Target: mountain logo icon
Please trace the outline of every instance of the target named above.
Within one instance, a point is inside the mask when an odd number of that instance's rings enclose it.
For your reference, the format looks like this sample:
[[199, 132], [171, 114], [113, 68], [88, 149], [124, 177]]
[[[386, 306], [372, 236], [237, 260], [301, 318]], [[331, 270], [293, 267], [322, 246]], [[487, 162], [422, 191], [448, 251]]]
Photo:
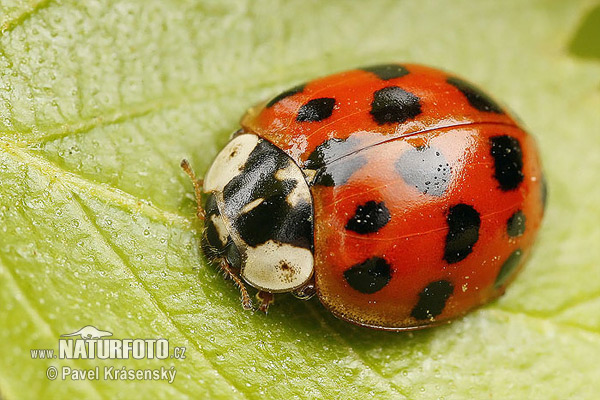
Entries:
[[112, 332], [104, 331], [100, 330], [93, 326], [89, 325], [85, 326], [77, 331], [69, 334], [62, 334], [61, 337], [68, 337], [81, 336], [82, 339], [99, 339], [104, 337], [113, 336]]

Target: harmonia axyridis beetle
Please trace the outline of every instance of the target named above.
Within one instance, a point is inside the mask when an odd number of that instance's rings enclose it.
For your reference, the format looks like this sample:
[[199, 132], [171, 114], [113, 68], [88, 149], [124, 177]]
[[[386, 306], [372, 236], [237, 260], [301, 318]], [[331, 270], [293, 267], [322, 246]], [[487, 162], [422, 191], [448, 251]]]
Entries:
[[241, 289], [244, 308], [252, 308], [244, 283], [257, 288], [265, 311], [275, 293], [290, 292], [305, 298], [316, 292], [323, 305], [340, 318], [364, 326], [389, 330], [417, 329], [446, 321], [501, 295], [521, 267], [532, 246], [544, 212], [546, 190], [535, 142], [501, 106], [469, 82], [438, 70], [418, 65], [387, 64], [357, 69], [321, 78], [285, 91], [269, 101], [250, 109], [242, 119], [242, 127], [215, 159], [202, 182], [196, 179], [185, 159], [182, 164], [195, 183], [199, 217], [204, 218], [203, 251], [209, 259], [216, 260]]

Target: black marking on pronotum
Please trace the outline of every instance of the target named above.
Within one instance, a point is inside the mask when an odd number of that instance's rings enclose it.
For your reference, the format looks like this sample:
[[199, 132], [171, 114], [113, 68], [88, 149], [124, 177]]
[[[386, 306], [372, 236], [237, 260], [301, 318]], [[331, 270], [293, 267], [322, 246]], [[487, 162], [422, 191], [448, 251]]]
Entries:
[[449, 77], [447, 80], [448, 83], [456, 88], [465, 96], [472, 107], [480, 111], [497, 113], [499, 114], [503, 113], [502, 108], [492, 99], [478, 88], [470, 83], [455, 77]]
[[379, 65], [364, 67], [360, 68], [361, 70], [375, 74], [378, 77], [383, 80], [388, 80], [402, 77], [410, 73], [404, 66], [397, 64], [383, 64]]
[[365, 294], [372, 294], [384, 288], [390, 281], [392, 272], [391, 267], [386, 260], [380, 257], [373, 257], [361, 263], [356, 264], [344, 272], [344, 278], [353, 289]]
[[274, 105], [283, 99], [302, 92], [305, 88], [305, 84], [301, 84], [301, 85], [296, 86], [283, 92], [273, 98], [267, 103], [265, 107], [268, 108], [272, 107]]
[[321, 121], [330, 117], [332, 114], [336, 102], [334, 98], [319, 98], [308, 101], [306, 104], [302, 105], [297, 114], [296, 121], [301, 122], [314, 122]]
[[[282, 151], [268, 141], [261, 140], [250, 154], [240, 173], [231, 180], [223, 189], [224, 207], [223, 211], [231, 220], [241, 239], [251, 246], [256, 246], [264, 243], [269, 240], [273, 240], [312, 250], [313, 239], [312, 205], [302, 200], [292, 207], [287, 200], [287, 196], [298, 185], [298, 181], [291, 179], [280, 180], [275, 177], [277, 171], [289, 167], [293, 161]], [[242, 212], [245, 206], [259, 199], [263, 200], [248, 212]]]
[[452, 283], [446, 280], [440, 280], [431, 283], [422, 290], [419, 294], [419, 301], [413, 309], [411, 313], [412, 317], [418, 320], [425, 320], [434, 318], [442, 313], [448, 299], [452, 294], [454, 290], [454, 287]]
[[526, 222], [526, 218], [524, 214], [521, 210], [518, 210], [508, 219], [507, 224], [507, 234], [511, 237], [516, 237], [521, 236], [525, 232]]
[[466, 204], [458, 204], [450, 208], [447, 215], [448, 231], [446, 238], [444, 258], [450, 264], [458, 262], [466, 258], [472, 252], [473, 248], [479, 237], [479, 231], [481, 222], [479, 213], [471, 206]]
[[365, 234], [377, 232], [387, 224], [391, 220], [391, 215], [384, 202], [369, 201], [364, 204], [357, 206], [355, 213], [345, 226], [346, 229], [361, 234]]
[[396, 169], [407, 184], [414, 187], [422, 193], [437, 196], [442, 196], [448, 188], [451, 177], [451, 169], [449, 164], [444, 156], [438, 148], [422, 147], [412, 148], [402, 154], [395, 164]]
[[397, 86], [389, 86], [374, 92], [370, 112], [376, 122], [380, 125], [391, 123], [401, 123], [413, 118], [421, 113], [421, 108], [420, 99], [415, 95]]
[[494, 285], [496, 289], [497, 289], [504, 285], [516, 270], [520, 263], [522, 255], [521, 249], [517, 249], [512, 253], [510, 255], [503, 264], [498, 274]]
[[494, 176], [498, 183], [501, 190], [506, 191], [513, 190], [519, 187], [524, 178], [523, 171], [523, 159], [522, 150], [519, 141], [514, 137], [507, 135], [501, 135], [499, 136], [494, 136], [490, 138], [491, 148], [491, 154], [494, 160]]
[[242, 214], [234, 220], [234, 225], [240, 236], [247, 244], [254, 247], [272, 239], [282, 243], [288, 243], [298, 247], [310, 249], [312, 245], [312, 224], [310, 218], [312, 211], [311, 205], [307, 203], [300, 203], [295, 207], [291, 207], [284, 196], [279, 195], [270, 197], [248, 212]]
[[230, 219], [239, 214], [246, 205], [259, 198], [265, 198], [272, 194], [279, 195], [289, 193], [294, 187], [296, 182], [284, 180], [284, 181], [273, 179], [277, 170], [284, 169], [289, 163], [289, 157], [276, 147], [266, 140], [259, 140], [257, 144], [248, 157], [244, 165], [238, 174], [226, 184], [223, 190], [223, 194], [225, 205], [223, 211]]

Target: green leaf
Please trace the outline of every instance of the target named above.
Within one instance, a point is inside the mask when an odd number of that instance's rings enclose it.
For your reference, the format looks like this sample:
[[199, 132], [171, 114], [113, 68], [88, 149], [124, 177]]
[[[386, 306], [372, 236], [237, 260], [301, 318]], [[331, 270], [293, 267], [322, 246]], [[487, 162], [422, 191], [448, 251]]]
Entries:
[[[153, 1], [0, 0], [0, 397], [5, 398], [212, 398], [216, 399], [345, 398], [594, 398], [600, 390], [600, 246], [600, 186], [598, 182], [600, 138], [600, 63], [577, 58], [569, 43], [589, 41], [583, 48], [597, 48], [598, 36], [577, 33], [595, 7], [588, 1], [388, 1]], [[238, 126], [239, 116], [252, 104], [313, 77], [362, 65], [393, 60], [429, 64], [460, 74], [483, 86], [517, 112], [540, 143], [550, 189], [550, 203], [535, 252], [524, 272], [501, 299], [447, 326], [411, 333], [385, 333], [357, 327], [335, 319], [314, 299], [304, 303], [282, 294], [268, 316], [243, 312], [236, 288], [203, 260], [198, 248], [201, 225], [195, 218], [191, 184], [178, 165], [186, 156], [200, 174]], [[87, 324], [113, 333], [115, 338], [167, 338], [172, 346], [186, 346], [186, 359], [98, 360], [32, 360], [30, 349], [57, 349], [59, 335], [76, 331]], [[83, 369], [108, 366], [133, 369], [176, 368], [175, 382], [47, 379], [48, 367]]]
[[595, 58], [600, 59], [600, 37], [600, 4], [590, 11], [589, 11], [579, 27], [570, 44], [569, 50], [573, 54], [580, 57], [593, 59]]

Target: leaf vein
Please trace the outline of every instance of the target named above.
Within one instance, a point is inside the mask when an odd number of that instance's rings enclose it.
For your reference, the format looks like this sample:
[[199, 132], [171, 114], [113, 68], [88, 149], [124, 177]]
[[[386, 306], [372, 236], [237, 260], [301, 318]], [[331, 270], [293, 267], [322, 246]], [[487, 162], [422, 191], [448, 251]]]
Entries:
[[502, 313], [513, 315], [521, 316], [538, 321], [546, 323], [559, 327], [564, 327], [573, 329], [587, 334], [591, 334], [596, 337], [600, 338], [600, 332], [591, 328], [580, 325], [549, 318], [544, 318], [530, 313], [501, 308], [496, 308], [495, 311]]
[[59, 175], [63, 183], [70, 185], [72, 189], [77, 188], [95, 196], [97, 198], [114, 203], [134, 213], [138, 213], [169, 224], [176, 224], [182, 226], [189, 227], [193, 227], [193, 222], [184, 216], [161, 209], [131, 194], [107, 184], [99, 183], [72, 172], [66, 171], [43, 157], [31, 154], [31, 152], [20, 146], [14, 145], [4, 140], [0, 142], [5, 151], [35, 167], [41, 172], [52, 177]]
[[208, 358], [201, 347], [171, 316], [164, 307], [154, 296], [150, 290], [133, 267], [128, 257], [113, 244], [108, 236], [105, 232], [96, 222], [92, 212], [83, 202], [81, 198], [77, 193], [73, 192], [74, 198], [77, 202], [91, 225], [98, 233], [107, 246], [120, 260], [123, 266], [140, 285], [147, 294], [150, 301], [155, 307], [174, 328], [193, 345], [198, 352], [223, 379], [228, 385], [245, 398], [246, 397], [240, 387], [227, 377], [219, 370], [214, 362]]
[[[86, 133], [97, 127], [116, 124], [147, 115], [169, 109], [176, 109], [180, 107], [207, 99], [207, 93], [211, 93], [213, 99], [233, 95], [242, 91], [250, 91], [272, 86], [283, 81], [294, 82], [306, 77], [297, 71], [302, 71], [302, 67], [314, 64], [314, 60], [310, 59], [296, 64], [292, 67], [285, 69], [286, 73], [284, 77], [274, 78], [270, 75], [265, 75], [263, 80], [256, 76], [251, 79], [240, 79], [245, 82], [252, 82], [251, 84], [223, 89], [226, 85], [210, 85], [194, 90], [181, 91], [176, 95], [168, 93], [161, 97], [155, 97], [155, 100], [147, 101], [136, 104], [117, 107], [102, 114], [85, 119], [61, 124], [53, 129], [47, 128], [46, 133], [24, 141], [29, 145], [40, 145], [50, 141], [82, 133]], [[15, 134], [31, 134], [33, 130], [11, 133]], [[78, 96], [81, 101], [82, 92], [78, 90]], [[351, 56], [348, 61], [354, 61]], [[288, 75], [287, 71], [292, 71]], [[378, 55], [380, 52], [373, 53]]]
[[[21, 285], [13, 272], [9, 266], [10, 265], [0, 251], [0, 263], [4, 266], [4, 270], [7, 271], [6, 276], [8, 281], [8, 285], [13, 287], [17, 291], [21, 293], [23, 301], [19, 303], [26, 306], [24, 307], [29, 310], [32, 316], [46, 326], [47, 329], [51, 336], [58, 338], [60, 335], [53, 330], [49, 322], [44, 319], [43, 314], [26, 295], [26, 292]], [[87, 381], [84, 383], [92, 388], [100, 398], [105, 398], [102, 395], [94, 385]], [[71, 361], [76, 364], [80, 362], [76, 359]]]
[[52, 0], [38, 0], [36, 1], [30, 1], [23, 9], [8, 15], [0, 25], [0, 36], [12, 30], [21, 24], [41, 9], [47, 6]]

